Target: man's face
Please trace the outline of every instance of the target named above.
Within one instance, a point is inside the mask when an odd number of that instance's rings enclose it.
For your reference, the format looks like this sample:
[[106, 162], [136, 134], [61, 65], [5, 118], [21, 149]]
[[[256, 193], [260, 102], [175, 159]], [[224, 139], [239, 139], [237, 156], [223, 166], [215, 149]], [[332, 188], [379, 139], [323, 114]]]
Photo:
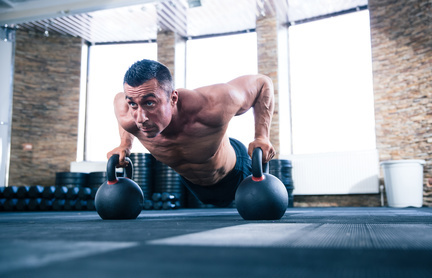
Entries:
[[146, 137], [153, 138], [162, 132], [170, 123], [172, 116], [172, 110], [175, 102], [170, 98], [168, 98], [166, 92], [160, 88], [156, 79], [152, 79], [137, 87], [132, 87], [125, 83], [124, 85], [124, 89], [126, 100], [129, 106], [129, 110], [137, 126]]

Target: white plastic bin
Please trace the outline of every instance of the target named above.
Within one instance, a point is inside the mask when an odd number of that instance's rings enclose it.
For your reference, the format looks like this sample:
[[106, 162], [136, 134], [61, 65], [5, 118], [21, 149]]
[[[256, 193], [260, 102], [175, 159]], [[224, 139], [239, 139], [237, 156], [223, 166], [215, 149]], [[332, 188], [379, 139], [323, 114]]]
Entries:
[[423, 166], [426, 162], [423, 160], [391, 160], [389, 161], [384, 161], [380, 163], [383, 168], [387, 200], [390, 207], [402, 208], [405, 207], [421, 207], [423, 203]]

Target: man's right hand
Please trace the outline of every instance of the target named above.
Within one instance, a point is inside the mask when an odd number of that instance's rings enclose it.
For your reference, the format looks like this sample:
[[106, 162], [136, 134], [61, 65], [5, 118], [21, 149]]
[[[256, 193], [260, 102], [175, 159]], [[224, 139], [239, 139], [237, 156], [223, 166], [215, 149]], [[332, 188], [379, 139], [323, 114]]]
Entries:
[[107, 159], [109, 159], [112, 155], [117, 154], [119, 155], [119, 163], [117, 166], [117, 167], [121, 167], [123, 168], [127, 166], [128, 164], [128, 163], [125, 159], [125, 158], [130, 156], [131, 151], [129, 147], [127, 147], [120, 145], [121, 146], [117, 147], [109, 152], [107, 154]]

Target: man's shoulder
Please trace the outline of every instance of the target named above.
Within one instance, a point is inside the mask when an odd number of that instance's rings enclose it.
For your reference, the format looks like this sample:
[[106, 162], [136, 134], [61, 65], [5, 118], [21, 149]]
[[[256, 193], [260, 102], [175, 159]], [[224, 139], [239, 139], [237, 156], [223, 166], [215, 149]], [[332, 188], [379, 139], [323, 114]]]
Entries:
[[205, 103], [223, 103], [231, 98], [230, 96], [234, 89], [233, 87], [226, 83], [220, 83], [201, 87], [191, 90], [185, 89], [181, 89], [178, 96], [183, 95], [185, 99], [189, 98], [194, 100], [194, 102]]
[[183, 89], [178, 90], [179, 100], [183, 106], [182, 108], [188, 111], [205, 111], [209, 112], [215, 108], [220, 109], [220, 106], [227, 106], [231, 104], [230, 89], [229, 85], [225, 84], [217, 84], [198, 88], [193, 90]]
[[198, 95], [205, 96], [210, 95], [216, 92], [218, 93], [227, 92], [230, 90], [230, 85], [227, 83], [219, 83], [215, 84], [209, 85], [199, 87], [194, 89], [190, 89], [180, 88], [176, 90], [180, 93], [191, 95]]
[[229, 121], [235, 114], [236, 109], [231, 108], [234, 104], [233, 98], [230, 97], [229, 88], [225, 85], [222, 84], [212, 85], [213, 86], [202, 87], [195, 90], [187, 90], [183, 92], [179, 92], [179, 98], [181, 105], [181, 111], [194, 123], [200, 123], [209, 127], [219, 127], [228, 123]]

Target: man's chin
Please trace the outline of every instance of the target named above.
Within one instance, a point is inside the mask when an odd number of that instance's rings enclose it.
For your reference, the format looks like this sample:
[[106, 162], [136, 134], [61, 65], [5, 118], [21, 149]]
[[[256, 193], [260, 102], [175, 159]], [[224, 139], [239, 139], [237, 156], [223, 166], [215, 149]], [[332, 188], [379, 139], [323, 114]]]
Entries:
[[142, 132], [145, 136], [147, 138], [154, 138], [159, 134], [158, 132], [150, 131], [151, 132], [142, 131]]

